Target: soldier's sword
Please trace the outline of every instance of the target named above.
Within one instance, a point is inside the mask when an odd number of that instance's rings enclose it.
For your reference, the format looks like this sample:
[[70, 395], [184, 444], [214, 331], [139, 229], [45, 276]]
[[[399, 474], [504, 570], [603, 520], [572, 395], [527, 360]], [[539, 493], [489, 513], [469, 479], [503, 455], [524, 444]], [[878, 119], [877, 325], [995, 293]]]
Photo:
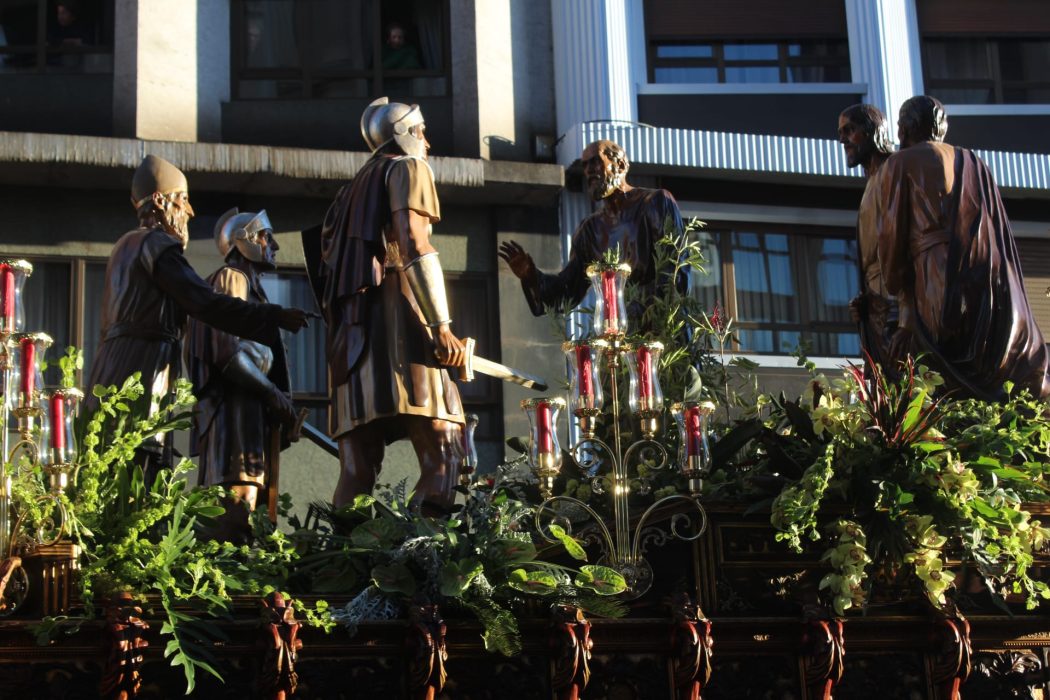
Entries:
[[542, 392], [549, 388], [546, 380], [519, 369], [512, 368], [476, 355], [474, 352], [476, 344], [476, 340], [472, 338], [463, 338], [466, 359], [464, 366], [460, 368], [460, 379], [464, 381], [472, 381], [475, 372], [520, 385], [527, 388]]

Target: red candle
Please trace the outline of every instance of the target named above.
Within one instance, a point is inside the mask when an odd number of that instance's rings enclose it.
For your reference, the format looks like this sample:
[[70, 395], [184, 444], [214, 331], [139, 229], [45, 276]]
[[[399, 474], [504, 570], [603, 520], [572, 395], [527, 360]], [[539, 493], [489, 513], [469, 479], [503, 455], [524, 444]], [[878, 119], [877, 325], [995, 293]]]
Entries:
[[58, 394], [50, 396], [51, 446], [56, 453], [61, 453], [65, 448], [65, 429], [64, 410], [65, 406], [64, 397]]
[[639, 383], [639, 400], [638, 404], [641, 409], [648, 409], [652, 407], [652, 357], [650, 349], [645, 346], [640, 346], [637, 351], [637, 368]]
[[35, 387], [35, 373], [36, 365], [35, 360], [36, 346], [34, 342], [31, 338], [25, 338], [21, 340], [21, 367], [20, 365], [21, 378], [20, 389], [23, 396], [23, 401], [25, 405], [31, 404], [33, 399], [33, 394]]
[[2, 299], [0, 299], [0, 313], [2, 313], [3, 325], [2, 331], [9, 333], [15, 332], [15, 276], [14, 271], [9, 264], [0, 265], [0, 291], [2, 291]]
[[702, 455], [701, 409], [697, 406], [690, 406], [684, 409], [685, 441], [686, 456], [697, 456]]
[[593, 398], [594, 390], [592, 378], [592, 360], [591, 347], [584, 345], [579, 345], [575, 349], [577, 363], [578, 383], [578, 389], [581, 398]]
[[536, 406], [536, 433], [537, 451], [541, 454], [553, 454], [553, 448], [551, 410], [550, 403], [546, 401], [539, 401]]
[[615, 330], [618, 325], [618, 300], [616, 280], [617, 270], [604, 270], [602, 273], [602, 295], [605, 308], [606, 326], [607, 330]]

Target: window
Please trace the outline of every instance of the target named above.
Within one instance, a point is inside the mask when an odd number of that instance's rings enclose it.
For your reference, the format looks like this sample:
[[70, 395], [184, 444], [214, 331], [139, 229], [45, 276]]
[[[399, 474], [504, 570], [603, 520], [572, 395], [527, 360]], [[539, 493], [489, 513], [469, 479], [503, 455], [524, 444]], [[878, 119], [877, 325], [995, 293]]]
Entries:
[[449, 87], [448, 0], [235, 0], [232, 6], [232, 69], [236, 99], [363, 98], [384, 94], [396, 97], [446, 96]]
[[728, 228], [713, 227], [700, 234], [708, 261], [706, 274], [696, 274], [691, 281], [691, 291], [710, 311], [718, 302], [734, 320], [737, 328], [735, 349], [742, 352], [786, 354], [791, 352], [801, 343], [808, 343], [808, 354], [826, 356], [858, 356], [860, 352], [858, 332], [849, 317], [848, 303], [858, 292], [857, 253], [855, 239], [844, 232], [821, 236], [787, 227], [777, 228], [738, 225]]
[[0, 72], [77, 72], [110, 73], [113, 67], [113, 32], [114, 0], [0, 0]]
[[947, 104], [1009, 104], [1050, 103], [1050, 39], [1021, 37], [984, 38], [980, 37], [925, 37], [923, 43], [925, 82], [928, 92]]
[[785, 83], [850, 82], [848, 45], [845, 39], [821, 39], [815, 40], [745, 42], [702, 41], [695, 42], [671, 41], [654, 41], [650, 47], [650, 83]]

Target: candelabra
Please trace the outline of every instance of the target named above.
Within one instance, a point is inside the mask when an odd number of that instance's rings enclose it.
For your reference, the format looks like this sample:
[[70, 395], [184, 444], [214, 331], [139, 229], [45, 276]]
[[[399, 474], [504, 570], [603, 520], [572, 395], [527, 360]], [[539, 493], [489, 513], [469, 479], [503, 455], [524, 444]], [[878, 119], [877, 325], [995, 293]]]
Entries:
[[[667, 468], [669, 457], [666, 447], [656, 439], [664, 412], [664, 398], [657, 372], [663, 347], [660, 342], [627, 342], [627, 313], [622, 292], [631, 269], [626, 264], [593, 264], [586, 270], [595, 293], [594, 334], [589, 338], [563, 344], [570, 370], [569, 406], [578, 423], [581, 436], [568, 453], [589, 479], [594, 494], [610, 493], [613, 507], [613, 530], [596, 511], [579, 499], [551, 493], [561, 468], [562, 455], [557, 435], [558, 415], [567, 405], [561, 397], [532, 398], [521, 403], [530, 423], [529, 462], [539, 481], [544, 500], [535, 513], [537, 529], [547, 541], [556, 542], [548, 527], [555, 522], [571, 532], [572, 512], [582, 510], [594, 523], [589, 540], [601, 545], [604, 553], [601, 563], [618, 571], [627, 582], [626, 598], [641, 596], [652, 584], [652, 569], [644, 557], [648, 546], [666, 542], [672, 537], [691, 542], [702, 535], [707, 525], [707, 515], [699, 500], [703, 477], [711, 466], [706, 424], [715, 406], [710, 402], [680, 402], [670, 407], [679, 429], [681, 447], [677, 459], [679, 471], [687, 481], [689, 494], [676, 493], [659, 499], [644, 511], [632, 530], [629, 497], [633, 490], [645, 496], [652, 488], [649, 475], [638, 472], [643, 463], [651, 471]], [[619, 374], [623, 362], [629, 371], [628, 407], [637, 422], [640, 438], [623, 450], [620, 417]], [[596, 427], [605, 407], [600, 367], [604, 364], [609, 384], [612, 445], [596, 437]], [[648, 525], [654, 514], [672, 505], [686, 508], [671, 515], [667, 532]]]
[[[32, 273], [32, 266], [24, 260], [0, 260], [0, 378], [3, 384], [0, 399], [2, 454], [0, 458], [0, 562], [5, 575], [0, 581], [0, 616], [10, 615], [22, 605], [29, 590], [29, 581], [20, 556], [57, 544], [66, 533], [67, 514], [63, 496], [75, 458], [73, 423], [83, 393], [74, 388], [44, 391], [40, 363], [52, 340], [46, 333], [23, 333], [24, 319], [23, 288], [26, 280]], [[28, 502], [15, 519], [12, 497], [13, 477], [38, 466], [48, 482], [38, 495], [28, 494], [43, 517], [33, 534], [22, 533], [23, 525], [30, 511]], [[18, 441], [9, 446], [13, 417], [17, 426]]]

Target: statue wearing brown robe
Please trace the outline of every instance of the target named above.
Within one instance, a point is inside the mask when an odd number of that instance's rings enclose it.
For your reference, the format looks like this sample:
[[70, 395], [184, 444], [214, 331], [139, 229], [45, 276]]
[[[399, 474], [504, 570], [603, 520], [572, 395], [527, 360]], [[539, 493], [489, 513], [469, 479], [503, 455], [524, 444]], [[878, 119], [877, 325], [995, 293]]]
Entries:
[[586, 274], [587, 265], [601, 260], [605, 252], [619, 247], [621, 261], [631, 265], [630, 283], [654, 289], [659, 279], [653, 264], [655, 246], [667, 229], [680, 234], [683, 229], [680, 211], [674, 198], [667, 190], [632, 187], [626, 180], [629, 164], [622, 147], [610, 141], [598, 141], [589, 145], [581, 155], [588, 191], [593, 201], [600, 203], [600, 208], [582, 221], [573, 236], [569, 261], [559, 273], [551, 274], [538, 270], [529, 254], [515, 240], [502, 243], [499, 254], [520, 280], [526, 300], [533, 315], [540, 316], [548, 309], [567, 310], [579, 304], [586, 295], [590, 284]]
[[876, 218], [879, 234], [879, 256], [886, 288], [897, 296], [900, 306], [899, 327], [890, 348], [897, 361], [912, 353], [927, 353], [926, 362], [944, 375], [946, 388], [956, 395], [995, 401], [1004, 397], [1004, 384], [1007, 380], [1041, 398], [1050, 394], [1047, 372], [1048, 356], [1043, 336], [1035, 321], [1024, 288], [1020, 262], [1003, 201], [989, 169], [972, 151], [940, 142], [948, 125], [941, 104], [932, 98], [918, 97], [902, 105], [899, 122], [902, 150], [888, 159], [879, 173], [880, 187]]

